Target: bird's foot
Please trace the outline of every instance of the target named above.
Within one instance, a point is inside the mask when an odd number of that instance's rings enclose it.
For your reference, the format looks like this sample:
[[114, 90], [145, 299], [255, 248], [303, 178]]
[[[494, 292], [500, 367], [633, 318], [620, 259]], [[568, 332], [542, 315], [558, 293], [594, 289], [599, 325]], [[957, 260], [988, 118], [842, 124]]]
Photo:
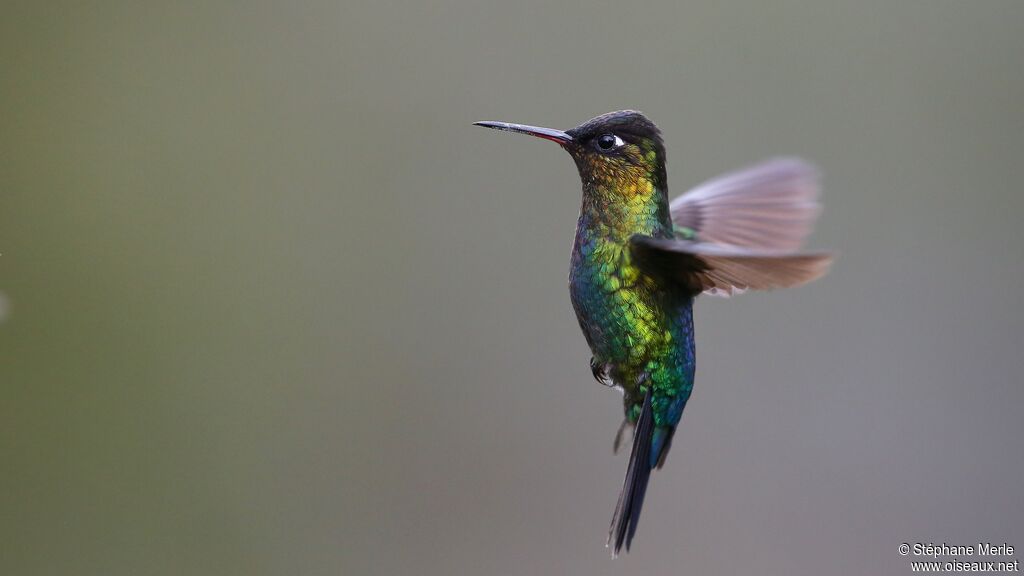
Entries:
[[610, 363], [604, 363], [598, 362], [593, 356], [590, 361], [590, 366], [593, 375], [596, 381], [607, 387], [613, 387], [614, 385], [609, 378], [609, 371], [611, 367]]

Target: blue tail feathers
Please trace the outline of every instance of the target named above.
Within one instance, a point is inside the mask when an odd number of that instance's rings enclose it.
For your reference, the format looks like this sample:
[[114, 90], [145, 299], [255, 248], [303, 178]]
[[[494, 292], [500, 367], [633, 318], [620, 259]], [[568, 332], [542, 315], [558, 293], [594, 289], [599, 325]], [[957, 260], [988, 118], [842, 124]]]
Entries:
[[635, 532], [652, 469], [657, 464], [660, 451], [665, 447], [664, 440], [659, 441], [659, 452], [652, 451], [656, 434], [651, 399], [652, 392], [648, 389], [634, 432], [633, 444], [623, 487], [613, 517], [609, 533], [607, 545], [613, 548], [612, 556], [617, 557], [624, 543], [628, 552]]

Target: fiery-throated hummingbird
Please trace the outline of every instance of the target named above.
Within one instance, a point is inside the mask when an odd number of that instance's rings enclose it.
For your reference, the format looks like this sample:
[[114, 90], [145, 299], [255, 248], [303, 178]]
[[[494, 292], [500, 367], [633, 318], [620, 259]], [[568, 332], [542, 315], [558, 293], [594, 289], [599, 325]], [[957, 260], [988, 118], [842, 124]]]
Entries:
[[800, 159], [776, 159], [705, 182], [670, 203], [667, 195], [664, 145], [658, 128], [640, 112], [626, 110], [603, 114], [567, 131], [501, 122], [476, 122], [479, 126], [531, 135], [557, 143], [574, 158], [582, 183], [582, 201], [571, 257], [569, 284], [571, 299], [581, 328], [592, 351], [591, 369], [596, 380], [622, 390], [626, 416], [614, 443], [617, 450], [624, 428], [633, 427], [633, 442], [624, 484], [614, 512], [607, 543], [616, 557], [624, 543], [628, 552], [634, 535], [651, 471], [662, 466], [694, 384], [695, 350], [692, 310], [694, 298], [701, 293], [726, 296], [744, 291], [796, 286], [824, 276], [832, 260], [828, 253], [798, 252], [819, 213], [817, 170]]

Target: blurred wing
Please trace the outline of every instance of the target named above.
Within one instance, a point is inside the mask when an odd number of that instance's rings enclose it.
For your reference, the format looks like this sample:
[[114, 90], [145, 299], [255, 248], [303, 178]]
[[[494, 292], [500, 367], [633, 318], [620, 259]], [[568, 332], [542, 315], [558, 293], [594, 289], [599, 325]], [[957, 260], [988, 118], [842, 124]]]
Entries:
[[675, 282], [693, 294], [704, 293], [721, 296], [728, 296], [748, 290], [765, 290], [796, 286], [812, 281], [826, 274], [832, 262], [832, 254], [823, 252], [806, 253], [754, 250], [740, 247], [655, 238], [636, 234], [630, 239], [633, 261], [647, 274]]
[[670, 206], [672, 219], [680, 237], [705, 243], [725, 244], [771, 251], [792, 251], [800, 248], [804, 240], [810, 233], [821, 208], [817, 201], [819, 189], [817, 168], [805, 161], [794, 158], [778, 158], [710, 180], [675, 199]]

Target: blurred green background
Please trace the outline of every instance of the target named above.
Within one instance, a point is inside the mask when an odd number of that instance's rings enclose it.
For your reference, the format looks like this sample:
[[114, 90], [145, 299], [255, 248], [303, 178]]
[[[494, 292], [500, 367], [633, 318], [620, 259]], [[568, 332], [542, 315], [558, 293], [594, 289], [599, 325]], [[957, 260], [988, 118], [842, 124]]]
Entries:
[[[0, 574], [305, 574], [906, 574], [900, 542], [1007, 542], [1024, 550], [1024, 400], [1022, 215], [1024, 200], [1024, 2], [901, 1], [897, 2], [575, 2], [563, 3], [5, 2], [0, 25], [0, 523]], [[833, 273], [814, 286], [698, 303], [698, 384], [666, 468], [654, 476], [633, 554], [612, 563], [603, 541], [626, 462], [610, 448], [621, 414], [620, 396], [594, 383], [565, 288], [569, 249], [580, 197], [575, 167], [556, 146], [472, 127], [472, 120], [509, 120], [565, 128], [619, 107], [643, 109], [666, 133], [672, 194], [721, 172], [778, 154], [804, 154], [825, 170], [824, 214], [811, 244], [841, 252]]]

